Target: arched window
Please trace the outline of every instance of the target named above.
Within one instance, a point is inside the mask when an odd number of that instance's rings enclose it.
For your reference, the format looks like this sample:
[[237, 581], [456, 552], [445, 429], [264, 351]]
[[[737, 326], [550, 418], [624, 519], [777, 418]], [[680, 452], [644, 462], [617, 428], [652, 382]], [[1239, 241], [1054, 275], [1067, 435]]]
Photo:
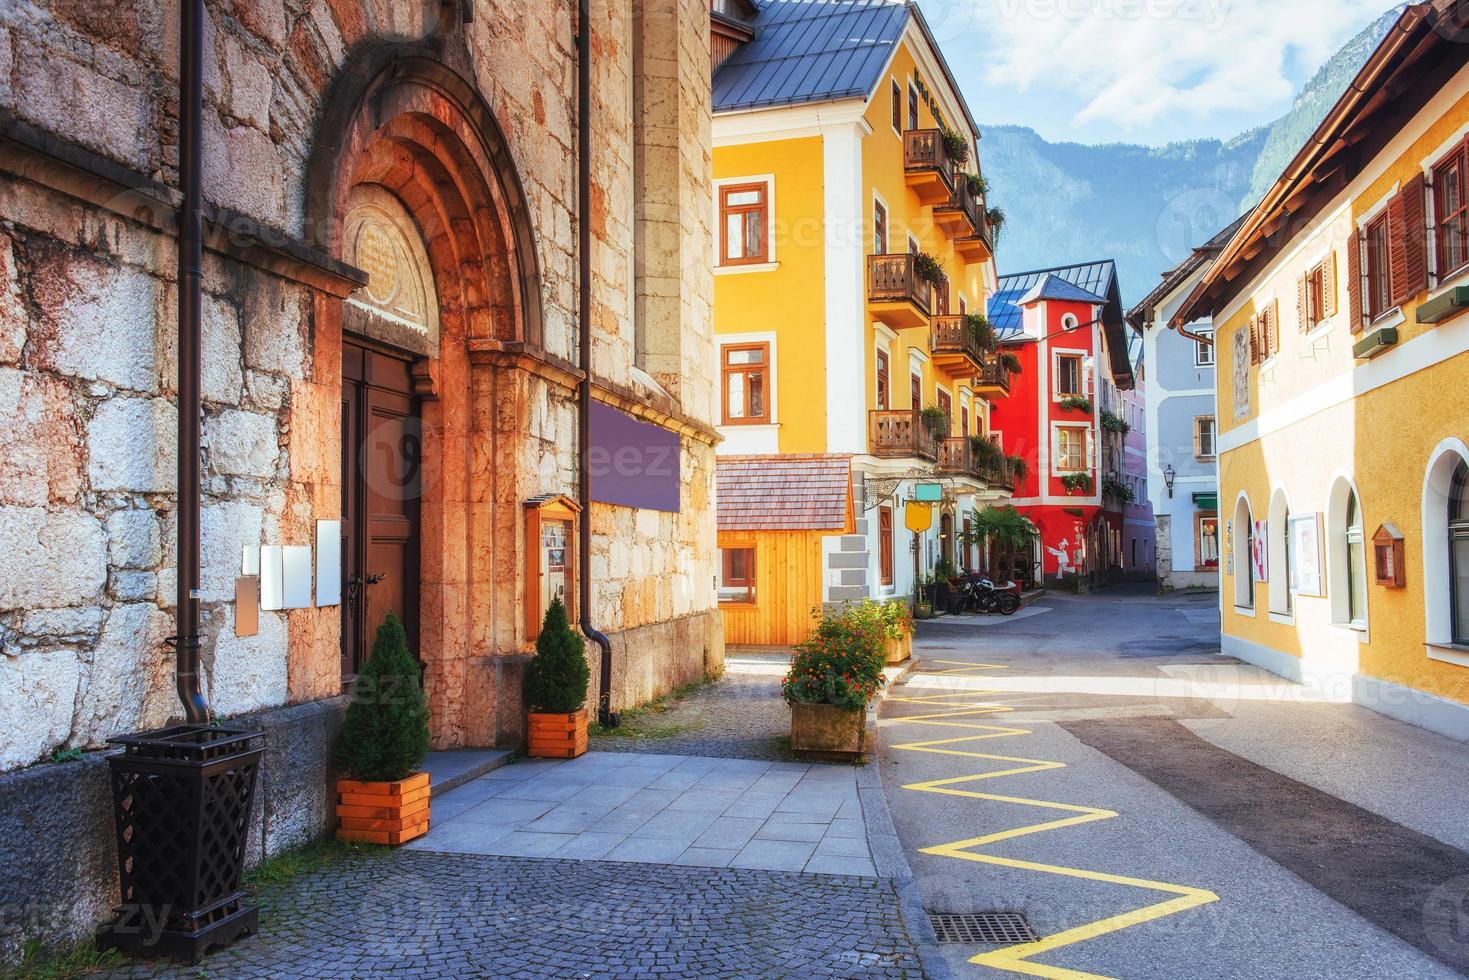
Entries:
[[1288, 531], [1289, 521], [1289, 508], [1284, 489], [1277, 488], [1271, 499], [1268, 521], [1269, 612], [1279, 615], [1290, 615], [1292, 611], [1291, 581], [1293, 558], [1289, 551]]
[[1368, 566], [1366, 560], [1367, 547], [1361, 504], [1355, 488], [1348, 477], [1340, 475], [1332, 485], [1328, 505], [1326, 539], [1328, 571], [1328, 590], [1332, 623], [1365, 630], [1367, 619]]
[[1454, 644], [1469, 645], [1469, 467], [1461, 459], [1453, 475], [1448, 505], [1448, 550], [1450, 565], [1451, 612], [1451, 637]]
[[1430, 455], [1425, 473], [1422, 497], [1422, 576], [1425, 616], [1424, 633], [1427, 643], [1438, 646], [1469, 645], [1469, 539], [1469, 447], [1460, 439], [1451, 437], [1443, 440]]
[[1365, 539], [1357, 496], [1353, 490], [1348, 497], [1345, 521], [1345, 530], [1348, 562], [1347, 571], [1349, 585], [1348, 596], [1349, 603], [1348, 618], [1353, 625], [1365, 624], [1367, 613], [1367, 575]]
[[1253, 524], [1248, 499], [1241, 495], [1236, 505], [1233, 530], [1234, 602], [1237, 607], [1249, 609], [1254, 608], [1254, 572], [1252, 555], [1253, 547]]

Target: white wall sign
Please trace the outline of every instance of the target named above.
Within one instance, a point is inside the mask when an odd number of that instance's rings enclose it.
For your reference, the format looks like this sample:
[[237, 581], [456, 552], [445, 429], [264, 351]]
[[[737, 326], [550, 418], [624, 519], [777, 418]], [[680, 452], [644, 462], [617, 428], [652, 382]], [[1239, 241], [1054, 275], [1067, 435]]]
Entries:
[[318, 520], [316, 534], [316, 606], [321, 607], [337, 606], [341, 601], [341, 543], [340, 520]]

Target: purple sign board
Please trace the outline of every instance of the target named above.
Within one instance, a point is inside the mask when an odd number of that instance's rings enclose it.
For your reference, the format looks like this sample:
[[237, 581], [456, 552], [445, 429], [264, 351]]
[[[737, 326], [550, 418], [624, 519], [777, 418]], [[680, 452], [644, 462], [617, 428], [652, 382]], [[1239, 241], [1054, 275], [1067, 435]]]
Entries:
[[674, 512], [680, 511], [680, 441], [679, 434], [640, 420], [594, 400], [590, 406], [590, 449], [591, 497], [594, 502]]

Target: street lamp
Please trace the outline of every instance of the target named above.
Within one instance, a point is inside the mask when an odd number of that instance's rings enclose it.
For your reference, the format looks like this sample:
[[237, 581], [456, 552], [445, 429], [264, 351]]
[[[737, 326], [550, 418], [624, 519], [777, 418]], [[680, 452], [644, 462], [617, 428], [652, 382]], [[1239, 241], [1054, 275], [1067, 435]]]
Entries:
[[1164, 468], [1162, 474], [1170, 500], [1173, 496], [1173, 489], [1176, 476], [1176, 472], [1170, 463]]

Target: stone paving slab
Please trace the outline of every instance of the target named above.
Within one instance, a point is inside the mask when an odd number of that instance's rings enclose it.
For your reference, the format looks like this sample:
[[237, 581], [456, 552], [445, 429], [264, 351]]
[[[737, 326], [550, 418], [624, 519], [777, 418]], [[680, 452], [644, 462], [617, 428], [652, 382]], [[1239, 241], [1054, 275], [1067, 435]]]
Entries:
[[[502, 767], [459, 788], [446, 799], [448, 813], [436, 802], [433, 830], [405, 849], [432, 852], [620, 861], [866, 876], [879, 873], [864, 831], [864, 809], [855, 766], [655, 754], [591, 752], [575, 760], [535, 760]], [[459, 806], [460, 793], [474, 802]]]
[[353, 855], [262, 896], [262, 934], [212, 955], [199, 968], [137, 962], [108, 974], [113, 978], [190, 977], [290, 980], [298, 978], [449, 977], [782, 977], [917, 978], [924, 975], [915, 943], [905, 927], [891, 880], [838, 874], [802, 875], [745, 868], [697, 867], [400, 851]]

